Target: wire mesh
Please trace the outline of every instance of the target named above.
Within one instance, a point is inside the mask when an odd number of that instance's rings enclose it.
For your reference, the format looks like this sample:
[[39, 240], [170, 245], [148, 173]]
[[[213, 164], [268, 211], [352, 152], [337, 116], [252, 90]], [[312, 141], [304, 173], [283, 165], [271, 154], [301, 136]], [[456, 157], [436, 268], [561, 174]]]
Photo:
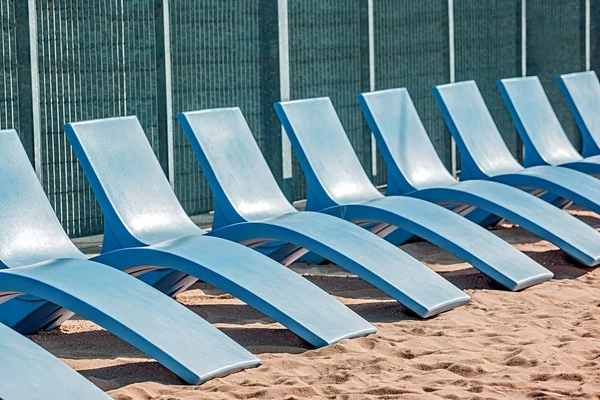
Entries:
[[0, 79], [0, 129], [16, 129], [19, 133], [18, 92], [18, 82], [16, 52], [16, 28], [14, 2], [16, 0], [0, 0], [0, 19], [2, 60], [0, 65], [2, 77]]
[[[277, 179], [281, 179], [281, 141], [279, 124], [266, 121], [276, 118], [271, 104], [264, 104], [261, 98], [264, 91], [274, 90], [279, 93], [278, 79], [272, 82], [276, 88], [261, 80], [262, 63], [267, 62], [266, 57], [262, 57], [261, 30], [267, 28], [261, 13], [270, 11], [261, 9], [259, 1], [214, 0], [203, 2], [184, 0], [171, 0], [170, 13], [173, 96], [173, 114], [184, 111], [221, 107], [240, 107], [271, 168]], [[175, 190], [187, 213], [194, 214], [213, 210], [213, 201], [210, 189], [203, 176], [196, 159], [179, 124], [174, 122], [174, 133]], [[278, 77], [278, 70], [272, 72]]]
[[[440, 112], [431, 93], [432, 86], [449, 82], [450, 76], [449, 55], [448, 4], [447, 0], [428, 0], [417, 2], [406, 0], [376, 0], [374, 4], [375, 64], [375, 86], [377, 90], [402, 87], [406, 87], [410, 93], [421, 118], [440, 157], [449, 169], [451, 164], [451, 139]], [[387, 181], [385, 163], [379, 154], [377, 184], [383, 184]]]
[[[361, 114], [356, 98], [357, 93], [368, 90], [368, 16], [366, 10], [366, 2], [359, 0], [290, 0], [288, 4], [289, 10], [289, 25], [290, 95], [291, 99], [297, 99], [324, 96], [330, 97], [362, 165], [371, 176], [371, 144], [370, 134]], [[305, 177], [294, 154], [293, 159], [293, 192], [294, 200], [306, 198], [307, 189]]]
[[585, 0], [554, 0], [550, 2], [542, 0], [527, 0], [527, 75], [537, 75], [541, 81], [557, 115], [570, 139], [577, 149], [581, 149], [581, 137], [577, 129], [574, 119], [555, 79], [558, 75], [571, 72], [577, 72], [585, 69]]
[[134, 114], [138, 115], [153, 145], [157, 146], [154, 116], [156, 115], [156, 95], [154, 69], [155, 58], [153, 1], [149, 0], [91, 0], [74, 2], [66, 0], [45, 1], [37, 0], [37, 23], [40, 94], [43, 186], [62, 224], [71, 236], [81, 236], [99, 233], [102, 228], [102, 214], [64, 134], [62, 127], [65, 122]]
[[497, 88], [496, 81], [502, 78], [521, 76], [521, 0], [481, 0], [479, 1], [458, 1], [454, 3], [455, 29], [455, 75], [456, 81], [469, 80], [475, 80], [498, 127], [508, 147], [516, 158], [520, 158], [522, 151], [522, 144], [506, 107]]
[[[596, 70], [600, 69], [600, 2], [596, 1], [591, 1], [590, 4], [590, 70]], [[600, 71], [596, 72], [600, 74]]]
[[[36, 0], [40, 95], [42, 183], [62, 224], [72, 237], [102, 232], [102, 214], [61, 129], [65, 122], [137, 114], [157, 155], [161, 154], [158, 123], [160, 51], [161, 3], [154, 0]], [[173, 114], [181, 111], [217, 107], [240, 106], [277, 180], [282, 181], [281, 129], [272, 107], [279, 95], [278, 0], [213, 0], [202, 2], [187, 0], [169, 0]], [[329, 95], [366, 172], [371, 173], [371, 138], [356, 101], [356, 93], [369, 90], [369, 52], [367, 0], [288, 0], [290, 93], [292, 99]], [[375, 89], [407, 86], [441, 159], [450, 167], [451, 157], [450, 137], [429, 88], [450, 81], [448, 0], [373, 0]], [[475, 79], [513, 155], [520, 156], [521, 145], [494, 83], [496, 79], [521, 75], [521, 0], [482, 0], [476, 1], [454, 1], [455, 80]], [[528, 75], [539, 76], [569, 137], [578, 148], [581, 140], [568, 107], [555, 82], [556, 75], [585, 69], [585, 0], [526, 1], [526, 66]], [[18, 110], [27, 99], [26, 81], [19, 82], [19, 64], [26, 41], [17, 37], [24, 24], [14, 12], [18, 0], [0, 0], [0, 27], [2, 54], [0, 86], [0, 128], [17, 128], [25, 144], [31, 144], [33, 132], [26, 125], [28, 112]], [[174, 120], [175, 191], [188, 213], [195, 214], [212, 210], [212, 195], [178, 123]], [[600, 66], [600, 4], [591, 1], [591, 69]], [[294, 200], [306, 197], [306, 185], [302, 171], [294, 157]], [[376, 184], [386, 183], [385, 167], [380, 155], [377, 160]]]

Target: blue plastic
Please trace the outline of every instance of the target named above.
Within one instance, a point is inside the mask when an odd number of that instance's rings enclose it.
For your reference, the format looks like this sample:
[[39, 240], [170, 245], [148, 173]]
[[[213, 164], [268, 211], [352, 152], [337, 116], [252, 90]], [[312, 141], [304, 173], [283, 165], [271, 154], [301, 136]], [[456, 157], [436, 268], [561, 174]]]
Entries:
[[584, 223], [537, 198], [518, 189], [490, 181], [476, 180], [458, 182], [446, 169], [439, 158], [428, 136], [407, 90], [402, 88], [362, 94], [358, 96], [360, 104], [386, 163], [388, 171], [388, 195], [406, 195], [425, 199], [433, 202], [453, 205], [460, 204], [472, 206], [510, 220], [537, 235], [553, 243], [585, 265], [596, 265], [600, 259], [600, 235]]
[[545, 165], [560, 166], [576, 170], [593, 175], [600, 175], [600, 157], [583, 158], [572, 145], [562, 127], [540, 82], [536, 76], [520, 78], [506, 79], [498, 81], [499, 88], [525, 146], [525, 166]]
[[110, 400], [109, 396], [105, 394], [98, 388], [71, 368], [36, 344], [2, 324], [0, 326], [0, 399], [9, 400], [43, 400], [50, 399], [73, 400]]
[[550, 193], [550, 200], [559, 197], [569, 200], [595, 212], [600, 212], [600, 183], [596, 178], [581, 172], [565, 168], [552, 166], [539, 166], [524, 168], [512, 156], [505, 144], [474, 81], [457, 83], [442, 85], [433, 88], [433, 92], [447, 124], [461, 154], [461, 179], [487, 179], [522, 188], [532, 189], [540, 189], [542, 193]]
[[215, 229], [210, 234], [256, 246], [269, 241], [280, 241], [289, 243], [270, 255], [286, 265], [310, 250], [354, 273], [383, 291], [422, 317], [428, 317], [466, 303], [470, 300], [467, 295], [416, 260], [387, 242], [348, 222], [323, 214], [311, 212], [299, 212], [285, 199], [265, 161], [240, 110], [234, 108], [181, 113], [179, 117], [215, 196]]
[[571, 109], [583, 138], [582, 155], [587, 158], [600, 155], [600, 83], [596, 74], [594, 71], [583, 72], [561, 75], [557, 79]]
[[[348, 338], [367, 335], [376, 331], [375, 327], [312, 283], [272, 260], [239, 244], [207, 235], [189, 219], [176, 198], [136, 117], [125, 117], [67, 124], [66, 131], [103, 211], [108, 234], [104, 238], [112, 242], [103, 248], [120, 249], [102, 253], [95, 260], [139, 276], [159, 267], [176, 270], [179, 275], [190, 275], [228, 292], [287, 327], [313, 345], [319, 347]], [[177, 289], [168, 292], [178, 292], [183, 284], [175, 282]]]
[[307, 202], [307, 209], [316, 210], [351, 221], [370, 222], [397, 227], [423, 238], [467, 261], [494, 280], [508, 289], [517, 290], [551, 279], [552, 273], [488, 231], [445, 208], [416, 198], [400, 197], [384, 197], [370, 182], [355, 153], [329, 98], [320, 98], [279, 103], [275, 106], [307, 177], [310, 196]]
[[[70, 310], [63, 313], [69, 316], [73, 312], [93, 321], [152, 357], [186, 381], [193, 384], [259, 364], [258, 359], [218, 330], [183, 306], [136, 279], [107, 266], [87, 260], [72, 243], [64, 232], [51, 207], [15, 131], [0, 131], [0, 198], [2, 202], [0, 209], [0, 263], [6, 269], [0, 270], [0, 303], [8, 301], [22, 294], [30, 294]], [[18, 306], [15, 312], [23, 312]]]

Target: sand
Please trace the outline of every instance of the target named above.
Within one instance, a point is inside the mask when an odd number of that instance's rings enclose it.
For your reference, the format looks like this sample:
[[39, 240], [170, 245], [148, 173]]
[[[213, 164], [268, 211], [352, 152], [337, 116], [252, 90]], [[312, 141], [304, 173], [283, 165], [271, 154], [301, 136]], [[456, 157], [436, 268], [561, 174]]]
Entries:
[[[205, 284], [198, 284], [176, 298], [261, 358], [263, 366], [210, 381], [200, 386], [185, 386], [176, 376], [132, 347], [86, 320], [74, 318], [55, 331], [30, 336], [33, 340], [53, 353], [116, 399], [288, 399], [311, 398], [346, 399], [491, 399], [524, 398], [558, 399], [569, 398], [600, 399], [600, 269], [581, 268], [555, 247], [518, 227], [503, 224], [495, 233], [552, 270], [556, 276], [554, 280], [518, 293], [502, 291], [476, 270], [440, 249], [425, 242], [413, 243], [402, 247], [472, 296], [471, 304], [424, 321], [416, 318], [377, 289], [333, 265], [318, 266], [298, 263], [293, 268], [346, 304], [377, 327], [379, 333], [315, 350], [283, 327], [241, 302]], [[586, 211], [571, 211], [575, 215], [596, 227], [600, 227], [600, 217]]]

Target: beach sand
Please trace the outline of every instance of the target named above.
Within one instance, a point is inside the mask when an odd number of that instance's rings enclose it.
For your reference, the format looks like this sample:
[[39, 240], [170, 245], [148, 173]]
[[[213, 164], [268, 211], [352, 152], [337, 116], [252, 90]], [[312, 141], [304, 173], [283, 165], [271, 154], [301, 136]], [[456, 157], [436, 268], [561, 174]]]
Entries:
[[[475, 269], [435, 246], [421, 241], [401, 247], [472, 296], [471, 303], [428, 320], [417, 319], [399, 304], [365, 282], [332, 265], [319, 266], [297, 263], [291, 267], [333, 295], [376, 326], [378, 333], [315, 350], [289, 331], [243, 303], [205, 284], [200, 283], [176, 298], [258, 356], [263, 362], [262, 366], [210, 381], [200, 386], [185, 385], [176, 376], [137, 350], [86, 320], [75, 317], [56, 330], [31, 336], [33, 340], [60, 358], [116, 399], [288, 399], [311, 398], [346, 399], [491, 399], [524, 398], [558, 399], [567, 398], [600, 399], [600, 270], [580, 267], [554, 246], [517, 227], [505, 223], [495, 233], [554, 272], [556, 279], [517, 293], [501, 290]], [[570, 211], [594, 227], [600, 227], [600, 217], [587, 211]]]

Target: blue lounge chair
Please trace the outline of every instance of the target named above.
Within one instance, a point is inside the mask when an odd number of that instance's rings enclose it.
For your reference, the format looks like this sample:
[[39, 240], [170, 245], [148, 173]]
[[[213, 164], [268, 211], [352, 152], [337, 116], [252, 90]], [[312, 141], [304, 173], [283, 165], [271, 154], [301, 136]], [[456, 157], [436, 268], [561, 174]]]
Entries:
[[86, 379], [52, 355], [28, 339], [0, 323], [0, 399], [7, 400], [44, 400], [48, 399], [77, 400], [83, 399], [90, 400], [111, 400], [108, 396]]
[[307, 200], [307, 209], [315, 210], [352, 221], [381, 224], [400, 228], [431, 242], [465, 260], [503, 286], [511, 290], [518, 290], [551, 279], [552, 273], [488, 231], [447, 209], [423, 200], [407, 197], [384, 197], [369, 180], [356, 155], [329, 98], [318, 98], [278, 103], [275, 107], [291, 141], [307, 179], [310, 194]]
[[514, 159], [503, 140], [474, 81], [467, 81], [458, 83], [442, 85], [433, 88], [433, 92], [451, 133], [455, 139], [461, 155], [461, 180], [488, 179], [512, 186], [535, 190], [536, 195], [554, 202], [556, 198], [569, 200], [595, 212], [600, 212], [600, 183], [596, 178], [574, 170], [551, 166], [537, 166], [525, 168]]
[[191, 221], [176, 198], [136, 117], [125, 117], [67, 124], [66, 129], [69, 138], [100, 204], [105, 218], [105, 240], [111, 241], [108, 246], [121, 249], [101, 254], [95, 260], [122, 270], [141, 268], [148, 272], [148, 266], [167, 268], [201, 279], [233, 295], [282, 324], [316, 347], [375, 332], [376, 328], [314, 284], [265, 256], [242, 245], [208, 235]]
[[484, 210], [489, 213], [508, 219], [535, 234], [553, 243], [580, 262], [589, 266], [596, 265], [600, 259], [600, 234], [583, 222], [538, 198], [519, 189], [488, 180], [457, 181], [446, 169], [437, 154], [430, 140], [408, 92], [405, 88], [400, 88], [362, 94], [358, 96], [360, 104], [386, 163], [388, 171], [387, 195], [406, 195], [438, 203], [462, 204]]
[[270, 241], [288, 242], [270, 256], [286, 265], [306, 253], [307, 249], [354, 273], [389, 295], [422, 317], [428, 317], [469, 302], [468, 296], [415, 259], [384, 240], [352, 224], [330, 216], [311, 212], [299, 212], [286, 200], [261, 153], [239, 108], [231, 108], [181, 113], [179, 118], [194, 150], [215, 196], [215, 222], [211, 234], [254, 245]]
[[498, 86], [525, 147], [525, 153], [524, 166], [550, 165], [568, 168], [592, 175], [600, 175], [600, 156], [582, 157], [573, 146], [565, 133], [537, 76], [520, 78], [504, 79], [498, 81]]
[[96, 323], [146, 353], [187, 382], [193, 384], [259, 364], [259, 360], [224, 334], [183, 306], [138, 280], [107, 266], [88, 260], [74, 245], [63, 230], [52, 209], [15, 131], [0, 131], [0, 267], [5, 269], [0, 270], [0, 304], [23, 294], [30, 294], [74, 312]]
[[596, 74], [594, 71], [583, 72], [561, 75], [558, 79], [559, 84], [566, 98], [577, 123], [583, 139], [582, 154], [586, 159], [592, 157], [600, 155], [600, 83]]

